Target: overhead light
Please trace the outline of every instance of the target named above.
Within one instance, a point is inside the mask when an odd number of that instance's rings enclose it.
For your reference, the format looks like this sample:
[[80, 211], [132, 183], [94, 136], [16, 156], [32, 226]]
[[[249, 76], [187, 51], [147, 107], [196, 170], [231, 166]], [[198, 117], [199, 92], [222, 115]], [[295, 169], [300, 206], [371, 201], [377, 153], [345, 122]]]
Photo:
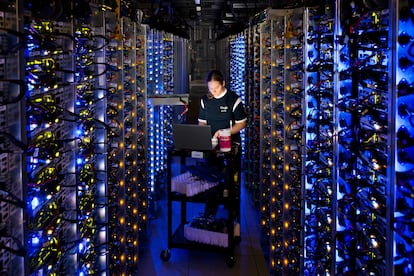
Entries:
[[195, 5], [200, 5], [200, 0], [195, 0]]
[[196, 11], [199, 12], [201, 11], [201, 6], [196, 6]]
[[248, 8], [252, 8], [256, 7], [256, 4], [254, 3], [233, 3], [232, 7], [238, 9]]
[[223, 24], [232, 24], [237, 22], [233, 20], [228, 20], [224, 19], [222, 20]]
[[235, 16], [231, 13], [227, 12], [225, 13], [225, 17], [233, 17]]

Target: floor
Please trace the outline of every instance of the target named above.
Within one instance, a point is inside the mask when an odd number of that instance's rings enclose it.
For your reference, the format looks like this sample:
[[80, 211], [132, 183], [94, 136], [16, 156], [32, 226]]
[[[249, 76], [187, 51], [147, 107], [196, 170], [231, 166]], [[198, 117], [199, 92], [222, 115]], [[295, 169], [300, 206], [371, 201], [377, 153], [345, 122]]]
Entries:
[[[156, 215], [151, 220], [149, 225], [150, 229], [148, 239], [143, 246], [140, 255], [138, 275], [153, 276], [163, 275], [170, 276], [194, 276], [225, 275], [268, 276], [269, 272], [267, 266], [260, 244], [260, 229], [258, 223], [258, 217], [248, 193], [241, 184], [241, 220], [240, 224], [241, 242], [235, 247], [234, 252], [235, 262], [232, 268], [228, 266], [226, 260], [228, 256], [225, 252], [221, 251], [213, 250], [208, 251], [204, 250], [173, 248], [170, 249], [171, 256], [168, 261], [163, 261], [160, 257], [161, 252], [167, 248], [168, 242], [167, 227], [168, 223], [167, 210], [167, 203], [166, 199], [162, 198], [157, 201]], [[195, 204], [189, 210], [191, 216], [192, 211], [196, 215], [200, 211], [200, 207]], [[225, 212], [224, 208], [220, 206], [218, 213]]]

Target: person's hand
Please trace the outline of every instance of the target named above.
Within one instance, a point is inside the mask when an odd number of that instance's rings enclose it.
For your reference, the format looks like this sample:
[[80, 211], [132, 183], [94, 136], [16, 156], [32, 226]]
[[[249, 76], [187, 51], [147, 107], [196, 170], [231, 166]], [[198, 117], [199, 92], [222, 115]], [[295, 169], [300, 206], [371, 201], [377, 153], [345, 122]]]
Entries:
[[220, 136], [220, 130], [217, 130], [213, 136], [213, 138], [217, 138], [217, 140]]

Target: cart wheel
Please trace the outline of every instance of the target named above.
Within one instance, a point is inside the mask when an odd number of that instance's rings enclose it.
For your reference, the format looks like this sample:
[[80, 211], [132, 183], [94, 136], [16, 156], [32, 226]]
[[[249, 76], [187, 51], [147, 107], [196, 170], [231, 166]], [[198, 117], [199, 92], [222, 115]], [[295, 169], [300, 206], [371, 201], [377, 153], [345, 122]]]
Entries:
[[169, 260], [171, 256], [171, 254], [170, 249], [164, 249], [166, 250], [162, 250], [160, 254], [160, 256], [161, 260], [165, 262]]
[[234, 266], [235, 262], [236, 261], [234, 256], [228, 256], [226, 259], [226, 263], [229, 268], [232, 268]]

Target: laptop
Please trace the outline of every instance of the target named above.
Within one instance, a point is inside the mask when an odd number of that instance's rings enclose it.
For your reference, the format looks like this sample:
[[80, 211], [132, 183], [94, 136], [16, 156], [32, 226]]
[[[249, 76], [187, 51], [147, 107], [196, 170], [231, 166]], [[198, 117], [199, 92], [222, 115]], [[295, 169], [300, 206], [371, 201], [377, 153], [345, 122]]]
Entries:
[[207, 125], [185, 124], [173, 124], [173, 140], [175, 149], [184, 150], [204, 151], [208, 150], [212, 150], [211, 133], [211, 126]]

